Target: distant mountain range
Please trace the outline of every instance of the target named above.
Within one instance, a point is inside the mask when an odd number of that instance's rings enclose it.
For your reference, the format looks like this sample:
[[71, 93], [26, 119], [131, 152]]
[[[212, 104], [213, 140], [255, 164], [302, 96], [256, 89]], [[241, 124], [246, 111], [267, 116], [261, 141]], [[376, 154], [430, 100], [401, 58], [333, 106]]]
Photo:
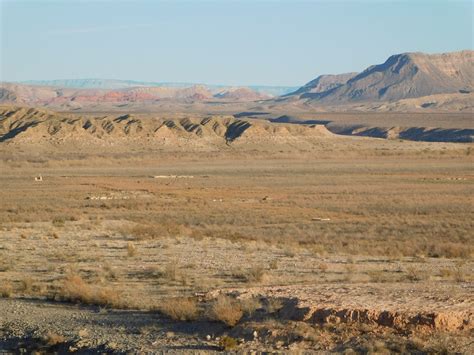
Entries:
[[[214, 85], [191, 83], [169, 82], [151, 82], [127, 80], [103, 79], [65, 79], [63, 80], [32, 80], [20, 82], [21, 84], [43, 86], [51, 86], [65, 88], [90, 89], [106, 89], [104, 90], [120, 89], [136, 87], [158, 87], [181, 88], [187, 88], [197, 86], [205, 87], [210, 91], [215, 93], [234, 87], [227, 85]], [[251, 85], [244, 87], [264, 95], [275, 96], [279, 96], [287, 94], [296, 90], [298, 87], [284, 86], [267, 86]]]
[[[346, 110], [369, 111], [410, 111], [415, 110], [468, 111], [474, 109], [474, 50], [465, 50], [457, 52], [439, 54], [405, 53], [391, 56], [382, 64], [370, 66], [362, 72], [320, 76], [299, 88], [263, 86], [241, 87], [232, 87], [216, 85], [196, 85], [189, 83], [164, 83], [121, 80], [86, 79], [30, 81], [19, 83], [2, 83], [0, 89], [0, 103], [43, 106], [64, 110], [81, 109], [107, 110], [111, 108], [130, 109], [141, 109], [146, 105], [149, 109], [160, 107], [173, 111], [177, 106], [184, 105], [191, 110], [198, 105], [204, 110], [223, 104], [231, 111], [230, 104], [235, 104], [235, 109], [258, 111], [286, 110], [291, 111], [342, 111]], [[249, 105], [241, 105], [244, 101]]]

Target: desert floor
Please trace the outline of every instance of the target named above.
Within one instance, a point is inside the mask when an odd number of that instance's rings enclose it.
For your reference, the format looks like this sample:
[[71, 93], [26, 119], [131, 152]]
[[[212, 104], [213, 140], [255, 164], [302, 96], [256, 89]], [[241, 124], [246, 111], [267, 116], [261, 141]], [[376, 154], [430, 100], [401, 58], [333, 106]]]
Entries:
[[474, 353], [472, 195], [474, 185], [472, 144], [428, 143], [349, 137], [324, 143], [308, 152], [288, 146], [267, 151], [236, 149], [193, 152], [165, 150], [94, 150], [75, 152], [73, 147], [53, 149], [3, 145], [0, 154], [0, 323], [0, 349], [7, 351], [29, 351], [128, 352], [287, 351], [387, 353], [392, 352], [434, 353], [439, 352]]

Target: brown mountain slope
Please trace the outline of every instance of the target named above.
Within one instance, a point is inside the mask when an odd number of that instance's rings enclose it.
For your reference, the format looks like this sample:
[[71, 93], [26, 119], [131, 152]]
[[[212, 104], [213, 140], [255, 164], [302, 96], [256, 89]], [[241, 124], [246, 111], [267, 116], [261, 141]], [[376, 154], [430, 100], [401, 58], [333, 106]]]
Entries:
[[245, 87], [238, 87], [234, 88], [231, 88], [220, 91], [214, 97], [224, 99], [235, 101], [254, 101], [267, 99], [271, 98], [269, 96]]
[[284, 96], [301, 95], [310, 93], [322, 93], [331, 90], [335, 89], [347, 83], [346, 82], [358, 74], [352, 71], [352, 73], [348, 73], [332, 75], [322, 75], [304, 85], [296, 91]]
[[473, 51], [464, 51], [440, 54], [408, 53], [390, 56], [385, 63], [372, 66], [350, 79], [343, 85], [336, 86], [325, 91], [307, 92], [300, 93], [299, 98], [326, 104], [342, 102], [375, 101], [392, 101], [409, 98], [413, 98], [437, 94], [471, 92], [474, 88], [474, 72]]

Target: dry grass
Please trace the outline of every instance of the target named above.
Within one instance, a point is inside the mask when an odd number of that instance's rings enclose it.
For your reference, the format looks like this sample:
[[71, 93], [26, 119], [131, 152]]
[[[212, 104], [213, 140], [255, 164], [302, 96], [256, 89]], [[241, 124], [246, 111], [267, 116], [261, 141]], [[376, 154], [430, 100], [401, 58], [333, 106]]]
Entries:
[[241, 305], [238, 301], [228, 296], [220, 295], [212, 304], [209, 310], [207, 315], [209, 319], [219, 321], [231, 327], [235, 326], [243, 316], [243, 313]]
[[237, 340], [229, 336], [224, 336], [220, 339], [219, 344], [222, 348], [225, 351], [229, 351], [234, 350], [237, 346], [238, 345]]
[[179, 270], [179, 268], [176, 260], [169, 262], [166, 266], [163, 272], [163, 276], [166, 280], [171, 281], [178, 281], [181, 276], [182, 276]]
[[29, 293], [33, 290], [34, 284], [34, 282], [32, 278], [30, 277], [26, 277], [21, 280], [20, 281], [20, 291], [24, 292], [25, 293]]
[[258, 297], [252, 297], [251, 298], [247, 298], [242, 300], [240, 300], [240, 305], [241, 309], [244, 313], [250, 317], [252, 317], [256, 310], [262, 308], [262, 304]]
[[0, 286], [0, 296], [4, 298], [8, 298], [12, 297], [13, 293], [13, 287], [10, 282], [2, 282], [2, 283]]
[[129, 242], [127, 244], [127, 256], [130, 257], [134, 257], [137, 253], [137, 249], [135, 245], [133, 243]]
[[88, 284], [79, 275], [73, 274], [69, 274], [63, 281], [63, 283], [56, 296], [59, 300], [77, 303], [81, 303], [93, 305], [107, 306], [111, 307], [122, 308], [126, 307], [126, 303], [118, 292], [109, 287], [101, 287]]
[[405, 276], [407, 280], [414, 282], [421, 281], [426, 278], [426, 274], [424, 271], [417, 267], [413, 266], [409, 266], [406, 270], [406, 274]]
[[194, 298], [183, 297], [166, 299], [161, 301], [158, 310], [162, 313], [174, 320], [181, 321], [192, 321], [198, 319], [200, 312], [197, 302]]
[[66, 342], [66, 338], [63, 336], [59, 334], [52, 332], [48, 332], [43, 338], [44, 343], [49, 346], [53, 346]]
[[242, 280], [249, 283], [259, 283], [263, 281], [266, 275], [266, 273], [263, 267], [259, 266], [252, 266], [252, 267], [246, 270], [242, 270], [241, 268], [235, 269], [232, 273], [235, 278], [239, 280]]
[[280, 309], [282, 309], [284, 305], [282, 301], [283, 300], [281, 300], [277, 298], [270, 298], [266, 300], [265, 308], [266, 312], [271, 314], [280, 311]]

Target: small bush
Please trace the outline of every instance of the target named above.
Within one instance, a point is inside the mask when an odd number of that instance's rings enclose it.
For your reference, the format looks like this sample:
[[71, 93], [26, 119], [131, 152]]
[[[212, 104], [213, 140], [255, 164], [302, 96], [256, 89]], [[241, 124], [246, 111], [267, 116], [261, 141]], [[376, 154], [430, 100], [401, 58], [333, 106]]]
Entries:
[[278, 261], [275, 259], [273, 260], [269, 263], [269, 268], [272, 270], [277, 270], [278, 268]]
[[281, 299], [275, 298], [269, 298], [266, 303], [265, 308], [268, 313], [275, 313], [282, 309], [284, 305]]
[[30, 277], [26, 277], [20, 281], [20, 290], [23, 292], [28, 293], [32, 291], [34, 282], [33, 281]]
[[4, 298], [9, 298], [12, 296], [13, 292], [13, 288], [10, 282], [4, 282], [0, 287], [0, 296]]
[[192, 321], [198, 319], [199, 314], [199, 310], [198, 305], [195, 299], [182, 297], [180, 298], [175, 298], [164, 300], [159, 307], [160, 312], [174, 320], [183, 321]]
[[80, 303], [121, 308], [125, 306], [124, 302], [120, 299], [120, 294], [109, 288], [97, 287], [87, 284], [79, 275], [71, 274], [65, 278], [62, 286], [57, 295], [60, 300], [68, 301], [76, 303]]
[[136, 247], [133, 243], [129, 242], [128, 241], [127, 248], [127, 255], [128, 257], [132, 257], [136, 255], [137, 251]]
[[220, 339], [219, 344], [222, 348], [225, 351], [229, 351], [235, 349], [237, 346], [237, 340], [229, 336], [224, 336]]
[[208, 315], [210, 319], [223, 322], [225, 324], [232, 327], [236, 325], [240, 320], [242, 318], [243, 314], [240, 303], [236, 300], [228, 296], [220, 295], [215, 301], [212, 305], [209, 311]]
[[406, 278], [410, 281], [414, 282], [421, 281], [424, 277], [425, 275], [417, 268], [413, 266], [411, 266], [407, 268], [406, 273]]
[[58, 227], [63, 227], [66, 221], [64, 217], [60, 216], [56, 216], [52, 221], [53, 226]]
[[263, 279], [265, 275], [265, 271], [262, 267], [258, 266], [256, 267], [252, 267], [252, 268], [248, 270], [246, 277], [248, 282], [261, 282]]
[[148, 239], [152, 239], [156, 237], [156, 230], [153, 226], [149, 225], [137, 225], [133, 227], [124, 232], [128, 234], [129, 234], [134, 238], [138, 240]]
[[44, 343], [50, 346], [52, 346], [66, 342], [66, 340], [63, 336], [56, 333], [50, 332], [48, 332], [43, 338]]
[[255, 312], [258, 309], [262, 308], [262, 305], [260, 301], [257, 297], [254, 297], [250, 298], [244, 299], [240, 301], [241, 308], [244, 313], [249, 316], [252, 316]]
[[176, 262], [170, 262], [165, 268], [164, 272], [163, 273], [163, 277], [170, 281], [177, 281], [179, 277], [179, 272], [178, 267]]
[[239, 269], [232, 272], [233, 276], [238, 279], [251, 283], [261, 282], [263, 279], [265, 275], [265, 271], [262, 267], [258, 266], [256, 266], [246, 270]]

